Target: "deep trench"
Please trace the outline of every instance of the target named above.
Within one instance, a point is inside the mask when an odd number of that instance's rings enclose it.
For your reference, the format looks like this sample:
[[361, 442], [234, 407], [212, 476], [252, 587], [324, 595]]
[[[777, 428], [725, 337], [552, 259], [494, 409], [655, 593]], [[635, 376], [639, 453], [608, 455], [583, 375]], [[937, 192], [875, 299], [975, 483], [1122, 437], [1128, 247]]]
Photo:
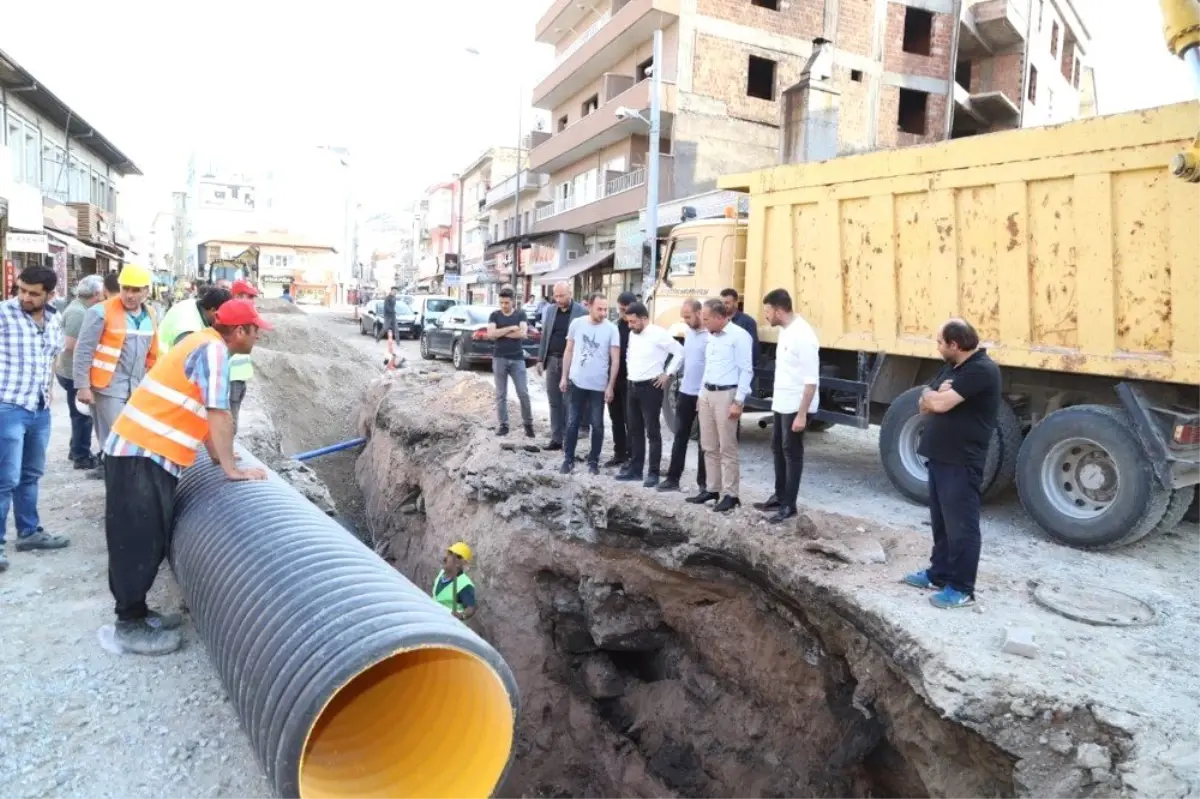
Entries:
[[[611, 576], [624, 570], [659, 574], [664, 568], [637, 549], [675, 544], [687, 534], [660, 519], [653, 521], [611, 507], [606, 532], [597, 544], [560, 545], [552, 562], [491, 576], [473, 627], [507, 657], [521, 686], [523, 708], [514, 761], [499, 796], [812, 796], [907, 797], [950, 795], [1014, 796], [1013, 758], [964, 726], [942, 719], [911, 689], [882, 632], [854, 626], [846, 610], [816, 593], [799, 597], [774, 586], [764, 571], [727, 552], [698, 549], [648, 593]], [[480, 492], [448, 522], [443, 501], [422, 493], [446, 488], [440, 476], [426, 475], [389, 483], [390, 513], [365, 523], [358, 534], [418, 585], [430, 581], [445, 534], [496, 500]], [[371, 500], [343, 482], [333, 491], [338, 504], [371, 510]], [[614, 567], [596, 575], [587, 564], [607, 559]], [[359, 463], [359, 480], [375, 471]], [[509, 595], [503, 602], [488, 596], [501, 591]], [[367, 494], [380, 485], [368, 476]]]

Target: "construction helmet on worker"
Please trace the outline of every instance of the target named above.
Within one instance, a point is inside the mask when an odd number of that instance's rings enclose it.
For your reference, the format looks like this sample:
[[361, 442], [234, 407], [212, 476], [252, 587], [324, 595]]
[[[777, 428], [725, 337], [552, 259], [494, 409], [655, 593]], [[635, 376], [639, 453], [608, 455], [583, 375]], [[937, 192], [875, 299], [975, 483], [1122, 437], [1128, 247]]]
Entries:
[[476, 610], [476, 597], [473, 581], [465, 572], [466, 565], [472, 560], [473, 553], [469, 545], [459, 540], [448, 547], [443, 559], [443, 567], [435, 579], [431, 594], [433, 599], [459, 619], [464, 621], [472, 617]]

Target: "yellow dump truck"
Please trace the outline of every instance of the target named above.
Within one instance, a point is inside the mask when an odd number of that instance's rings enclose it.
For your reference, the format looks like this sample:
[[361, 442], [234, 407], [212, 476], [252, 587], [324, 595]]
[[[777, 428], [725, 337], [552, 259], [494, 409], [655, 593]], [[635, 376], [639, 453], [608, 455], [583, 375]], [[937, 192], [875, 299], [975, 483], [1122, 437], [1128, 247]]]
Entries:
[[1037, 524], [1059, 542], [1083, 548], [1113, 548], [1177, 524], [1195, 499], [1200, 469], [1200, 185], [1175, 178], [1167, 165], [1195, 137], [1200, 108], [1195, 102], [1049, 127], [1003, 132], [908, 149], [864, 154], [723, 178], [720, 187], [749, 193], [749, 214], [685, 222], [673, 228], [653, 297], [655, 321], [679, 332], [679, 307], [687, 297], [714, 297], [724, 287], [738, 288], [760, 326], [761, 348], [749, 410], [769, 410], [777, 332], [766, 327], [760, 298], [780, 286], [792, 292], [797, 311], [817, 329], [822, 345], [821, 409], [812, 426], [879, 424], [881, 462], [895, 488], [915, 501], [927, 501], [927, 473], [916, 447], [924, 423], [917, 409], [918, 394], [939, 368], [934, 336], [939, 324], [956, 315], [970, 320], [1003, 370], [1005, 399], [984, 478], [985, 498], [1016, 485], [1023, 505]]

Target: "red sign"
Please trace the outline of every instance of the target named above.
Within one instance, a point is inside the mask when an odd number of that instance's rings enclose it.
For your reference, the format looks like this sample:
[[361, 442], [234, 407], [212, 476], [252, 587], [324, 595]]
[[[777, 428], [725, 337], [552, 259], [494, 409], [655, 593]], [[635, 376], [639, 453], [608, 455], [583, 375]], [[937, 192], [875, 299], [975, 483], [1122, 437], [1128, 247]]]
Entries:
[[16, 277], [14, 265], [12, 259], [6, 259], [4, 263], [4, 283], [3, 287], [4, 295], [7, 297], [15, 284]]

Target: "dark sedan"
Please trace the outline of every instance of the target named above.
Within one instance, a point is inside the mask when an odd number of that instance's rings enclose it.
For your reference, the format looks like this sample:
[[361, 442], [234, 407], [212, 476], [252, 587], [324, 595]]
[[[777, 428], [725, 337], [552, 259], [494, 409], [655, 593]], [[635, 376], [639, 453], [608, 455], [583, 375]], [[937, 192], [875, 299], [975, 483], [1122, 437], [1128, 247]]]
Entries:
[[[449, 357], [457, 369], [465, 370], [478, 363], [490, 362], [493, 356], [495, 342], [487, 338], [488, 318], [498, 307], [477, 305], [456, 305], [447, 309], [435, 322], [424, 329], [420, 341], [420, 351], [423, 358], [429, 361], [439, 357]], [[536, 360], [541, 334], [529, 325], [523, 345], [527, 364], [532, 365]]]

